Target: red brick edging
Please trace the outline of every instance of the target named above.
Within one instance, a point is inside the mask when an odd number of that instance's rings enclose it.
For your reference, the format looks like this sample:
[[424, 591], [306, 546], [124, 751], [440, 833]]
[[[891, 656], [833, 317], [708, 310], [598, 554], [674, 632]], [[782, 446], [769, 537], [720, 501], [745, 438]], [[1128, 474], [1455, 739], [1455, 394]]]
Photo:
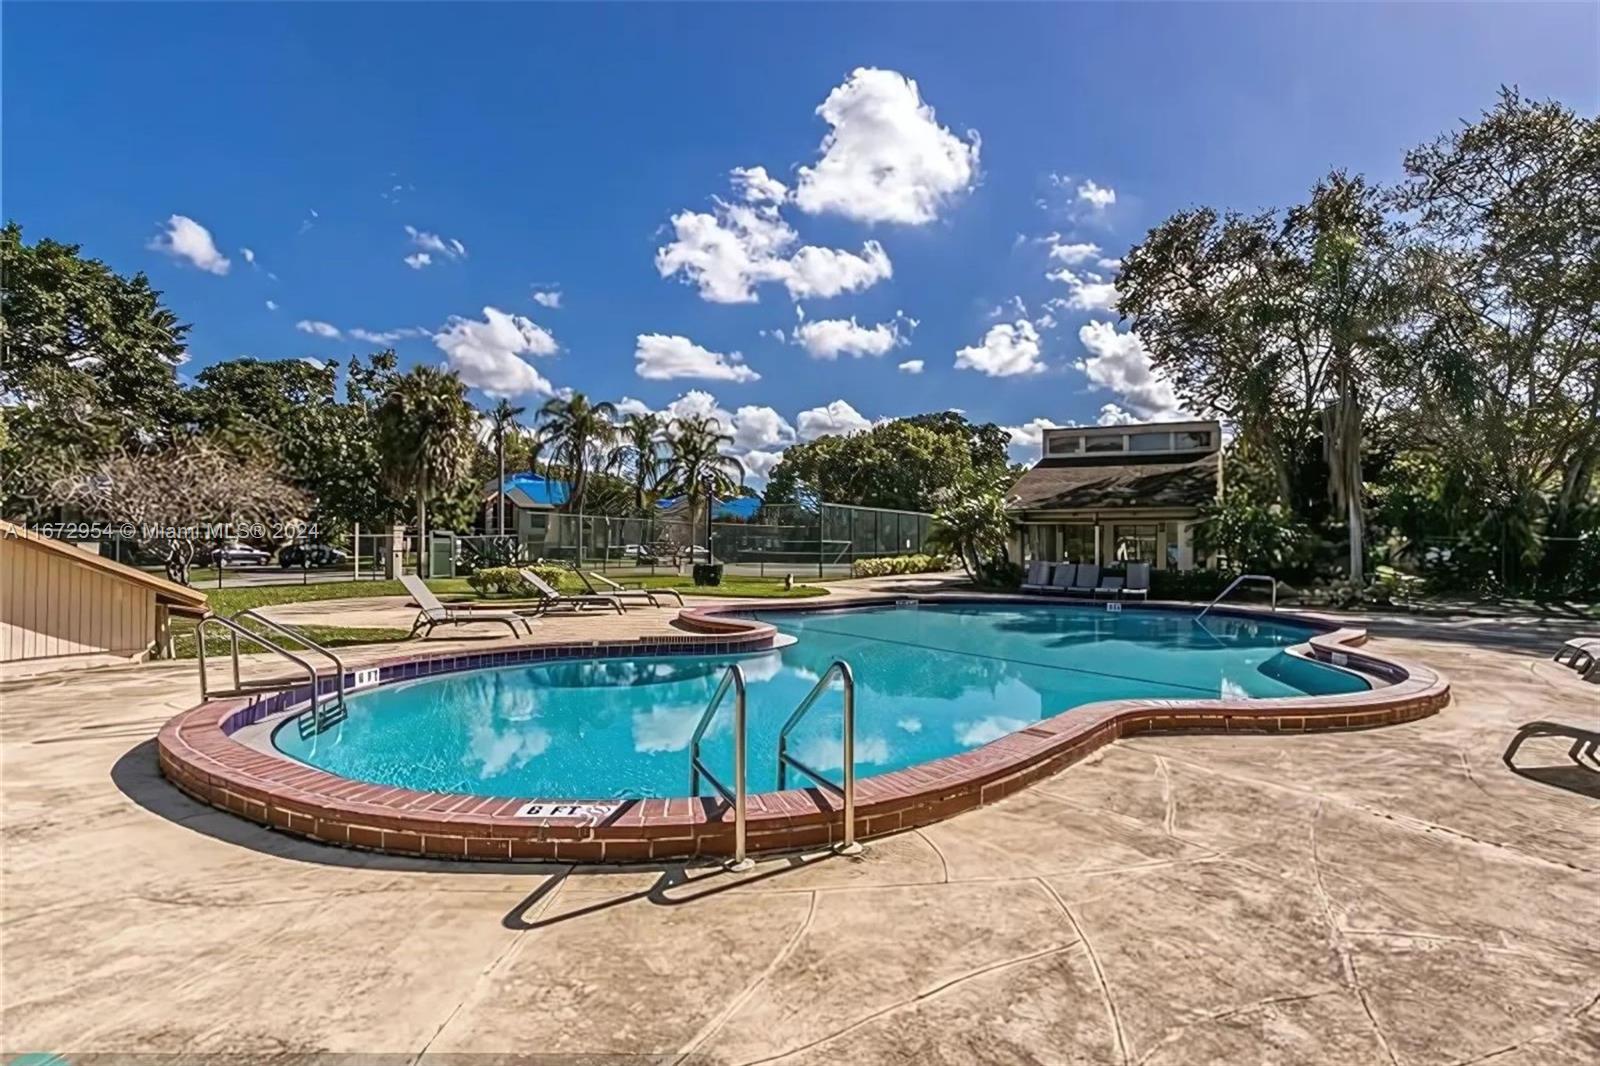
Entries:
[[[714, 797], [592, 801], [606, 812], [530, 818], [515, 813], [536, 798], [509, 799], [411, 790], [346, 779], [234, 740], [237, 730], [306, 703], [310, 684], [280, 694], [210, 701], [173, 717], [157, 737], [161, 771], [176, 787], [202, 802], [315, 841], [403, 854], [455, 859], [621, 862], [732, 855], [733, 812]], [[1133, 699], [1091, 703], [1044, 719], [973, 750], [857, 781], [856, 834], [870, 836], [924, 825], [1000, 799], [1062, 769], [1120, 737], [1166, 731], [1278, 733], [1359, 729], [1414, 720], [1436, 713], [1450, 701], [1448, 681], [1427, 667], [1358, 650], [1367, 638], [1364, 630], [1333, 628], [1317, 619], [1219, 608], [1215, 613], [1291, 621], [1325, 630], [1309, 639], [1312, 658], [1352, 667], [1390, 683], [1368, 691], [1334, 696], [1239, 700]], [[686, 635], [604, 643], [509, 644], [490, 652], [410, 655], [378, 663], [381, 683], [461, 670], [574, 658], [746, 652], [773, 647], [776, 629], [738, 613], [820, 609], [813, 603], [689, 607], [678, 614]], [[814, 788], [752, 794], [748, 801], [748, 847], [753, 852], [822, 846], [842, 839], [841, 802], [828, 792]], [[888, 597], [852, 601], [845, 609], [893, 604]], [[927, 596], [929, 602], [961, 602], [963, 597]], [[575, 805], [584, 801], [561, 797], [544, 803]], [[333, 690], [332, 676], [319, 679], [323, 693]]]

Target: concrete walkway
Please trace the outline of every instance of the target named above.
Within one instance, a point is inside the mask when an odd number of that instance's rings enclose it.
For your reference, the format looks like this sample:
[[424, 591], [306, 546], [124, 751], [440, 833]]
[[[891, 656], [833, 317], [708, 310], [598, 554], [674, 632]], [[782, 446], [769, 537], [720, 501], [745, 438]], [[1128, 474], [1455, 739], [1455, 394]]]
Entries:
[[2, 1049], [14, 1051], [154, 1053], [153, 1061], [304, 1061], [316, 1051], [432, 1057], [495, 1052], [497, 1062], [583, 1054], [582, 1062], [995, 1063], [1591, 1064], [1600, 1059], [1600, 775], [1569, 763], [1564, 740], [1530, 740], [1512, 772], [1499, 759], [1519, 723], [1548, 718], [1600, 729], [1600, 690], [1544, 659], [1419, 635], [1377, 645], [1432, 664], [1452, 678], [1457, 702], [1438, 718], [1357, 734], [1272, 737], [1177, 736], [1126, 741], [1003, 803], [921, 831], [872, 842], [863, 858], [808, 857], [768, 861], [744, 877], [681, 867], [615, 870], [424, 863], [304, 844], [186, 800], [156, 774], [152, 736], [161, 721], [196, 700], [192, 663], [70, 673], [0, 686]]

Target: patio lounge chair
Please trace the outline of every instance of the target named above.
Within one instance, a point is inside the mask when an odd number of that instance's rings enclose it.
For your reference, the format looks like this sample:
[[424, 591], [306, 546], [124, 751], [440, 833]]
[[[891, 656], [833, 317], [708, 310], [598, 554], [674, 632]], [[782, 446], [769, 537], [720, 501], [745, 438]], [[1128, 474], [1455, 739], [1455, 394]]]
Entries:
[[[610, 595], [620, 599], [644, 599], [653, 606], [660, 606], [657, 596], [672, 596], [680, 607], [684, 605], [682, 595], [672, 588], [648, 589], [637, 586], [629, 587], [615, 581], [599, 573], [578, 571], [579, 576], [592, 595]], [[603, 590], [595, 586], [594, 582], [598, 582], [603, 586]]]
[[1043, 560], [1032, 560], [1028, 565], [1028, 570], [1020, 589], [1026, 591], [1047, 591], [1050, 586], [1051, 571], [1053, 564]]
[[1125, 580], [1124, 576], [1108, 575], [1103, 577], [1100, 583], [1093, 591], [1096, 598], [1103, 596], [1108, 599], [1119, 599]]
[[1076, 564], [1066, 563], [1057, 564], [1049, 589], [1053, 593], [1066, 594], [1075, 582], [1079, 568]]
[[537, 573], [528, 568], [520, 568], [518, 574], [539, 594], [541, 601], [535, 613], [543, 613], [557, 607], [568, 607], [577, 612], [587, 606], [599, 606], [610, 607], [620, 614], [625, 613], [625, 609], [620, 599], [613, 595], [591, 594], [564, 594], [547, 584]]
[[1126, 570], [1126, 580], [1121, 592], [1121, 597], [1137, 596], [1144, 599], [1148, 599], [1150, 584], [1151, 566], [1148, 562], [1128, 563]]
[[1600, 660], [1600, 635], [1568, 639], [1554, 655], [1554, 662], [1564, 663], [1584, 673], [1586, 677], [1593, 672], [1596, 662]]
[[1099, 584], [1101, 567], [1096, 564], [1082, 564], [1077, 567], [1077, 574], [1074, 582], [1067, 590], [1069, 594], [1089, 596], [1093, 596]]
[[531, 623], [525, 618], [508, 610], [480, 610], [443, 604], [417, 575], [405, 575], [400, 578], [402, 585], [421, 609], [411, 628], [411, 635], [416, 636], [420, 630], [424, 640], [437, 625], [457, 625], [481, 622], [498, 622], [507, 624], [515, 635], [520, 636], [518, 626], [531, 635]]

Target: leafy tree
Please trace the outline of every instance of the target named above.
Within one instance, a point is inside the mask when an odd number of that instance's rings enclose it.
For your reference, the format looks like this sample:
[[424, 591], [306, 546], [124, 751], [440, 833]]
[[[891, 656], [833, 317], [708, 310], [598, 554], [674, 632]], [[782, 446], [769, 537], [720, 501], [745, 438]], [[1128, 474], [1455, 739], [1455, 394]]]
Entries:
[[98, 260], [81, 257], [79, 247], [45, 238], [30, 246], [24, 243], [21, 227], [13, 222], [0, 229], [0, 388], [0, 396], [7, 396], [5, 446], [2, 453], [5, 514], [36, 518], [54, 480], [110, 456], [120, 447], [135, 447], [169, 438], [174, 423], [181, 421], [183, 398], [174, 370], [187, 358], [184, 343], [188, 328], [167, 307], [142, 273], [126, 279]]
[[506, 465], [506, 438], [508, 434], [517, 435], [519, 428], [516, 418], [525, 412], [525, 408], [513, 406], [507, 398], [502, 397], [489, 413], [489, 418], [494, 441], [497, 464], [497, 486], [502, 495], [497, 502], [497, 533], [503, 536], [505, 532], [504, 523], [506, 504], [503, 497]]
[[699, 529], [701, 507], [710, 507], [711, 497], [732, 495], [743, 480], [744, 468], [738, 460], [724, 453], [724, 449], [733, 443], [733, 436], [723, 432], [718, 422], [710, 416], [691, 416], [672, 420], [668, 428], [668, 457], [661, 481], [673, 491], [684, 495], [689, 499], [691, 528]]
[[975, 424], [956, 411], [947, 411], [914, 415], [903, 421], [963, 440], [968, 445], [972, 469], [979, 472], [1003, 470], [1008, 467], [1009, 431], [994, 423]]
[[396, 380], [375, 413], [383, 476], [396, 493], [409, 490], [415, 496], [419, 557], [425, 559], [427, 548], [427, 506], [433, 498], [453, 492], [467, 476], [475, 449], [476, 412], [466, 398], [466, 388], [455, 374], [428, 366], [418, 366]]
[[789, 448], [769, 479], [766, 498], [769, 503], [793, 503], [818, 499], [832, 503], [927, 511], [937, 505], [942, 491], [974, 476], [969, 440], [965, 434], [950, 434], [904, 419], [878, 424], [867, 430], [846, 436], [827, 436]]
[[[1461, 484], [1511, 567], [1530, 571], [1540, 559], [1540, 534], [1577, 539], [1600, 461], [1600, 123], [1553, 102], [1537, 102], [1503, 88], [1498, 104], [1479, 119], [1407, 154], [1398, 207], [1415, 214], [1416, 272], [1424, 295], [1416, 342], [1418, 430], [1455, 466]], [[1556, 584], [1572, 557], [1558, 552], [1549, 560], [1551, 581]]]
[[609, 460], [612, 446], [617, 436], [615, 405], [609, 402], [591, 403], [583, 393], [574, 393], [568, 398], [556, 397], [547, 401], [539, 411], [544, 423], [539, 433], [549, 451], [550, 461], [566, 466], [571, 480], [571, 490], [566, 506], [569, 511], [582, 514], [590, 470], [603, 467]]
[[647, 412], [631, 416], [621, 427], [621, 441], [617, 455], [618, 463], [630, 472], [634, 493], [633, 504], [636, 514], [646, 514], [647, 495], [658, 486], [662, 471], [662, 452], [664, 424], [659, 415]]
[[1226, 417], [1273, 468], [1279, 503], [1294, 503], [1293, 473], [1310, 440], [1322, 439], [1327, 490], [1348, 528], [1350, 575], [1360, 581], [1363, 571], [1364, 525], [1362, 459], [1367, 422], [1382, 399], [1400, 325], [1408, 311], [1406, 288], [1397, 277], [1394, 229], [1385, 218], [1379, 193], [1361, 178], [1335, 171], [1316, 185], [1308, 202], [1284, 213], [1223, 217], [1206, 207], [1171, 217], [1126, 256], [1118, 277], [1119, 307], [1151, 354], [1152, 365], [1171, 379], [1179, 396], [1192, 408]]
[[1010, 524], [1004, 505], [1003, 491], [998, 483], [974, 483], [964, 491], [949, 493], [948, 500], [933, 512], [934, 522], [927, 539], [928, 548], [957, 556], [969, 576], [982, 573], [990, 562], [1004, 557]]

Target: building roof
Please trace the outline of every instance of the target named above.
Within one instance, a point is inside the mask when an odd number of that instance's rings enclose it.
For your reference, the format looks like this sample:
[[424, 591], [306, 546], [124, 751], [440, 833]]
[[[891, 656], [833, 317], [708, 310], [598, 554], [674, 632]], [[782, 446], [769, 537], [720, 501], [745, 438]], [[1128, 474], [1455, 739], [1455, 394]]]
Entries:
[[[506, 495], [516, 506], [529, 509], [554, 508], [565, 504], [569, 496], [569, 486], [565, 481], [547, 478], [537, 474], [525, 473], [506, 478]], [[491, 479], [484, 485], [483, 496], [486, 501], [495, 497], [497, 479]]]
[[1129, 463], [1127, 455], [1083, 456], [1068, 460], [1044, 458], [1017, 481], [1007, 493], [1006, 506], [1009, 511], [1057, 509], [1084, 510], [1136, 507], [1197, 507], [1215, 499], [1220, 487], [1220, 453], [1212, 452], [1198, 457], [1180, 456]]
[[207, 602], [205, 593], [175, 583], [164, 578], [91, 552], [70, 543], [51, 538], [0, 519], [0, 538], [24, 542], [36, 548], [65, 558], [75, 563], [153, 590], [159, 602], [188, 612], [205, 610]]
[[[713, 520], [721, 519], [747, 522], [754, 518], [762, 506], [762, 500], [758, 497], [741, 496], [717, 500], [712, 513]], [[657, 506], [663, 510], [674, 510], [684, 503], [685, 498], [680, 496], [659, 500]]]

